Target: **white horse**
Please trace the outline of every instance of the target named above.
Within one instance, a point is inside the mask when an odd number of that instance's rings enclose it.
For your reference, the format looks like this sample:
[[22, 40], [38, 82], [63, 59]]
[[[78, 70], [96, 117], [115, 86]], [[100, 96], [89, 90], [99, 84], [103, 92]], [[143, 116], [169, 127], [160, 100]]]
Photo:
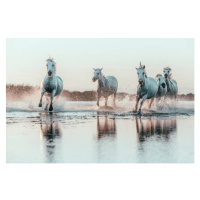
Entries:
[[56, 64], [53, 59], [54, 58], [50, 58], [46, 60], [47, 62], [46, 67], [47, 65], [47, 74], [41, 84], [42, 91], [41, 94], [41, 98], [39, 103], [39, 107], [42, 107], [42, 99], [45, 94], [47, 102], [45, 109], [46, 111], [49, 103], [49, 97], [50, 99], [50, 104], [49, 111], [52, 111], [53, 109], [52, 103], [55, 96], [57, 96], [61, 94], [63, 87], [63, 83], [62, 79], [58, 76], [54, 75], [56, 74]]
[[101, 72], [103, 68], [99, 69], [94, 69], [94, 76], [92, 80], [94, 83], [97, 79], [98, 81], [97, 98], [97, 106], [99, 106], [99, 101], [102, 95], [105, 99], [105, 106], [107, 106], [107, 101], [109, 96], [113, 94], [114, 96], [114, 106], [115, 104], [116, 96], [118, 87], [118, 83], [117, 79], [113, 76], [106, 76], [108, 77], [103, 76], [102, 72]]
[[178, 91], [178, 86], [176, 81], [171, 78], [172, 74], [171, 73], [170, 74], [171, 70], [169, 67], [165, 67], [163, 71], [165, 79], [167, 86], [167, 96], [168, 96], [173, 99], [174, 98], [176, 99]]
[[159, 100], [166, 95], [167, 91], [167, 87], [165, 79], [161, 74], [157, 74], [156, 78], [157, 78], [159, 85], [158, 90], [156, 95], [156, 99]]
[[138, 104], [140, 99], [142, 99], [138, 113], [139, 114], [141, 114], [141, 110], [142, 106], [146, 99], [151, 99], [149, 106], [149, 108], [150, 108], [157, 93], [158, 89], [158, 83], [156, 79], [155, 78], [147, 77], [147, 75], [145, 71], [145, 65], [141, 65], [141, 61], [140, 63], [140, 67], [138, 68], [136, 68], [138, 76], [138, 80], [139, 84], [137, 88], [136, 103], [135, 107], [135, 111], [137, 111]]

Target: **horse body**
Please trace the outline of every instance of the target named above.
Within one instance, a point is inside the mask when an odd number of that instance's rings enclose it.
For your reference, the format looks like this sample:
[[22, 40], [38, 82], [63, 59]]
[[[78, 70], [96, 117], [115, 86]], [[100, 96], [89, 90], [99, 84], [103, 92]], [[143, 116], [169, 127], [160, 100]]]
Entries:
[[141, 96], [141, 97], [145, 95], [147, 96], [146, 99], [150, 99], [154, 97], [155, 97], [156, 93], [157, 95], [158, 87], [157, 88], [158, 84], [156, 80], [156, 79], [149, 77], [144, 79], [144, 84], [142, 85], [138, 85], [137, 90], [137, 95]]
[[97, 104], [99, 107], [99, 101], [101, 96], [103, 96], [105, 99], [105, 106], [107, 106], [107, 100], [109, 96], [113, 94], [114, 96], [114, 105], [115, 103], [116, 95], [118, 87], [118, 83], [116, 78], [113, 76], [108, 76], [106, 77], [102, 75], [101, 70], [103, 69], [93, 69], [95, 70], [93, 79], [92, 79], [94, 83], [97, 79], [98, 81], [97, 98]]
[[171, 81], [168, 77], [166, 80], [167, 86], [167, 94], [169, 94], [171, 96], [177, 97], [176, 96], [178, 92], [178, 86], [176, 81], [172, 79]]
[[55, 95], [56, 96], [60, 95], [62, 91], [63, 87], [63, 82], [61, 78], [59, 76], [53, 75], [53, 76], [49, 78], [47, 75], [45, 78], [42, 82], [42, 88], [44, 88], [46, 92], [45, 95], [46, 96], [48, 96], [52, 94], [53, 90], [56, 90]]
[[165, 96], [167, 92], [167, 87], [166, 82], [164, 78], [161, 74], [158, 74], [156, 77], [158, 81], [159, 85], [158, 90], [156, 95], [156, 99], [159, 100], [160, 100], [160, 98]]
[[171, 98], [175, 98], [175, 100], [178, 92], [178, 86], [176, 81], [172, 79], [171, 78], [171, 69], [168, 67], [163, 69], [165, 70], [163, 71], [165, 79], [167, 86], [167, 94], [165, 94]]
[[106, 76], [108, 77], [103, 77], [102, 80], [99, 80], [98, 88], [102, 89], [101, 90], [101, 95], [105, 98], [106, 98], [111, 95], [117, 92], [118, 82], [117, 84], [117, 79], [113, 76]]
[[150, 108], [157, 93], [158, 89], [158, 83], [156, 79], [149, 77], [148, 78], [144, 70], [145, 68], [144, 64], [143, 67], [140, 62], [140, 66], [139, 68], [135, 68], [137, 69], [138, 77], [139, 84], [137, 88], [137, 93], [136, 100], [135, 111], [137, 111], [138, 104], [140, 99], [142, 99], [138, 113], [139, 114], [141, 114], [141, 110], [142, 106], [146, 99], [151, 99], [151, 101], [149, 105], [149, 109]]
[[45, 94], [47, 101], [47, 103], [45, 109], [46, 111], [50, 100], [50, 104], [49, 111], [52, 111], [53, 109], [53, 105], [52, 107], [53, 102], [53, 98], [60, 95], [63, 89], [63, 83], [62, 79], [58, 76], [55, 75], [55, 62], [52, 60], [54, 59], [47, 59], [47, 74], [42, 82], [41, 87], [42, 89], [40, 103], [39, 102], [39, 107], [42, 107], [42, 99]]

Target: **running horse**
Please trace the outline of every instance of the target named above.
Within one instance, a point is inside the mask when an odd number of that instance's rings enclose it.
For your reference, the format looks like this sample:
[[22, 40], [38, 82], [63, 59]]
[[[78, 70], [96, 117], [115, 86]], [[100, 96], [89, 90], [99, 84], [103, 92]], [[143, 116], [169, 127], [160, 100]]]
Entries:
[[156, 95], [156, 98], [158, 102], [163, 96], [164, 98], [167, 92], [167, 87], [165, 79], [161, 74], [157, 74], [156, 78], [157, 78], [159, 84], [158, 91]]
[[63, 83], [62, 79], [58, 76], [56, 76], [56, 64], [52, 57], [46, 60], [47, 64], [46, 63], [47, 70], [47, 74], [41, 84], [41, 89], [42, 89], [40, 101], [38, 106], [41, 107], [42, 107], [42, 99], [44, 95], [45, 95], [47, 102], [45, 108], [45, 110], [47, 110], [49, 103], [50, 100], [50, 104], [49, 111], [52, 111], [53, 109], [53, 101], [54, 97], [59, 96], [61, 93], [63, 89]]
[[178, 90], [178, 86], [176, 81], [172, 79], [171, 68], [167, 67], [163, 69], [163, 71], [165, 79], [167, 86], [167, 93], [166, 95], [170, 97], [172, 100], [174, 97], [175, 101], [177, 96]]
[[147, 99], [151, 99], [149, 106], [149, 110], [151, 106], [157, 93], [158, 89], [158, 83], [156, 79], [151, 77], [147, 77], [147, 75], [145, 71], [145, 65], [141, 65], [141, 61], [140, 64], [139, 68], [136, 68], [138, 76], [138, 81], [139, 83], [137, 89], [136, 102], [135, 109], [133, 109], [133, 111], [137, 111], [139, 101], [140, 101], [141, 98], [142, 100], [140, 104], [139, 110], [137, 114], [141, 115], [141, 109], [143, 104], [146, 100]]
[[113, 94], [114, 96], [114, 100], [113, 98], [114, 104], [115, 107], [116, 96], [118, 87], [118, 83], [117, 79], [113, 76], [106, 76], [108, 77], [103, 76], [102, 71], [103, 68], [99, 69], [94, 69], [94, 75], [92, 80], [94, 83], [97, 79], [98, 81], [97, 98], [97, 106], [99, 106], [99, 101], [102, 95], [105, 99], [105, 105], [107, 108], [107, 101], [109, 96]]

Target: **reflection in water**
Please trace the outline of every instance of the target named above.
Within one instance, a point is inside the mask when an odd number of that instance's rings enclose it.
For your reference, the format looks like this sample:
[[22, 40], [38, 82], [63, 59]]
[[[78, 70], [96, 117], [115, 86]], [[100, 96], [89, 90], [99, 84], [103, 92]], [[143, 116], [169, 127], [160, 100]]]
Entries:
[[41, 114], [40, 117], [40, 133], [41, 139], [43, 139], [45, 143], [44, 142], [45, 148], [44, 146], [45, 150], [43, 150], [47, 153], [45, 153], [49, 162], [53, 161], [53, 158], [55, 150], [56, 145], [55, 147], [56, 142], [55, 141], [56, 139], [61, 137], [61, 131], [58, 125], [58, 122], [53, 120], [54, 118], [55, 113], [49, 113], [45, 114]]
[[73, 112], [59, 113], [44, 113], [12, 112], [7, 119], [6, 148], [6, 161], [9, 163], [89, 163], [194, 163], [194, 116], [162, 115], [143, 116], [139, 117], [128, 115], [126, 116], [115, 114], [102, 112], [99, 115], [94, 112], [83, 112], [77, 113]]
[[115, 117], [114, 119], [113, 116], [107, 114], [105, 115], [98, 115], [97, 113], [97, 140], [98, 138], [97, 147], [97, 162], [99, 162], [110, 163], [115, 162], [116, 158], [117, 145], [116, 142], [116, 133], [117, 133]]
[[110, 137], [115, 137], [117, 131], [116, 130], [116, 125], [115, 118], [110, 118], [108, 117], [110, 116], [106, 115], [101, 116], [97, 115], [97, 129], [98, 139], [102, 139], [101, 138], [109, 136]]
[[177, 128], [176, 119], [170, 120], [167, 119], [167, 120], [149, 119], [145, 119], [137, 118], [136, 116], [136, 129], [139, 142], [142, 142], [146, 140], [148, 136], [149, 137], [155, 135], [159, 136], [163, 139], [164, 138], [167, 142], [169, 139], [171, 134], [175, 132]]

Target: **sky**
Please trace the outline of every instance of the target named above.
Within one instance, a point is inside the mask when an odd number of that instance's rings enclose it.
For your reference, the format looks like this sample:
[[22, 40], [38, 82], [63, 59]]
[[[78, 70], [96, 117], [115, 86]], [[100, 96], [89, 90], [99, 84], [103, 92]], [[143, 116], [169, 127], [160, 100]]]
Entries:
[[102, 72], [106, 76], [115, 76], [119, 82], [118, 91], [121, 92], [136, 93], [136, 90], [138, 83], [137, 73], [135, 68], [139, 66], [140, 61], [146, 66], [146, 70], [148, 77], [155, 77], [158, 73], [162, 73], [164, 67], [169, 66], [172, 70], [172, 77], [178, 82], [179, 94], [194, 93], [194, 39], [189, 38], [189, 39], [130, 39], [127, 38], [123, 39], [77, 39], [60, 39], [10, 39], [12, 38], [6, 40], [6, 83], [21, 84], [26, 84], [36, 86], [40, 85], [46, 74], [46, 60], [49, 56], [53, 57], [57, 65], [57, 71], [56, 75], [60, 76], [63, 80], [64, 89], [72, 91], [78, 91], [97, 90], [97, 82], [92, 82], [93, 72], [94, 72], [93, 68], [103, 68]]

